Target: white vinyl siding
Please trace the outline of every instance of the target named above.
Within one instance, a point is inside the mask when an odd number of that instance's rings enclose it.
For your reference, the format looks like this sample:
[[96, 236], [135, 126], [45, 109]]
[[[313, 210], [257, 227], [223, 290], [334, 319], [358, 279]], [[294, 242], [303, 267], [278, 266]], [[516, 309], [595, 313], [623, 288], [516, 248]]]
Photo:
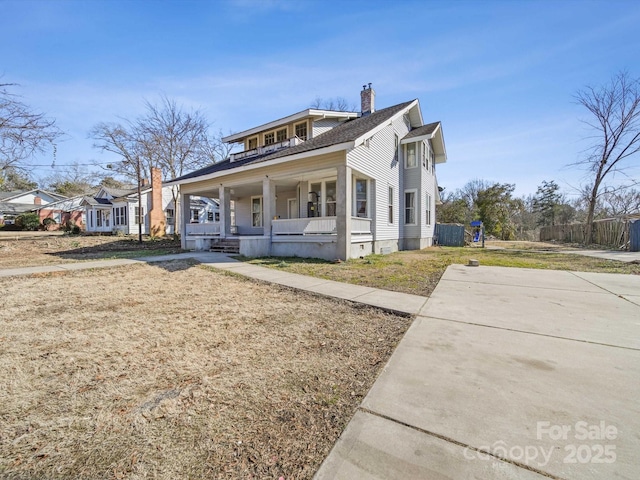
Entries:
[[317, 137], [318, 135], [322, 134], [343, 123], [338, 119], [326, 118], [328, 119], [321, 119], [313, 122], [312, 126], [313, 138]]
[[409, 133], [401, 114], [391, 124], [379, 131], [369, 139], [368, 145], [362, 144], [347, 154], [347, 164], [352, 168], [355, 176], [359, 172], [372, 179], [370, 182], [369, 215], [372, 220], [376, 240], [396, 240], [402, 237], [403, 233], [400, 209], [401, 202], [397, 200], [393, 207], [395, 223], [388, 223], [388, 186], [393, 188], [398, 200], [398, 192], [403, 192], [403, 169], [404, 161], [402, 157], [403, 148], [395, 148], [395, 135], [400, 139]]

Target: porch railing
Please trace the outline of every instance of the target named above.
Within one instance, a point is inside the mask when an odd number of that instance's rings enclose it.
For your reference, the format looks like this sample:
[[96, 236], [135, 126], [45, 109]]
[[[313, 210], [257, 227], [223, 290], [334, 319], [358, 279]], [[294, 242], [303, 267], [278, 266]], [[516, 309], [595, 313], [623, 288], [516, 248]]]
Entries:
[[186, 235], [220, 235], [220, 222], [207, 222], [205, 223], [195, 223], [186, 225]]
[[[310, 218], [286, 219], [272, 220], [272, 231], [273, 235], [324, 235], [337, 233], [336, 217], [314, 217]], [[371, 219], [353, 217], [351, 224], [351, 234], [371, 234]]]
[[336, 217], [314, 217], [311, 218], [285, 219], [273, 220], [272, 225], [272, 231], [273, 235], [303, 235], [326, 234], [334, 234], [337, 232], [336, 227]]
[[352, 217], [351, 222], [351, 234], [371, 234], [371, 219], [367, 218], [356, 217]]

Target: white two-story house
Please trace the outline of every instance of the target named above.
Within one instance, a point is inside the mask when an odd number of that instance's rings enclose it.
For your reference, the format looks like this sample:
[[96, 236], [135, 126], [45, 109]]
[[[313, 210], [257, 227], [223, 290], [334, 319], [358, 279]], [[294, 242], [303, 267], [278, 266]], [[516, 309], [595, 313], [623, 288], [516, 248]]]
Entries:
[[362, 112], [348, 112], [308, 109], [278, 120], [228, 136], [223, 141], [242, 145], [243, 150], [224, 161], [169, 181], [165, 185], [179, 185], [183, 206], [190, 205], [190, 196], [201, 196], [219, 199], [219, 221], [208, 224], [207, 228], [192, 229], [188, 223], [182, 229], [182, 246], [186, 249], [203, 249], [223, 238], [237, 241], [240, 254], [248, 256], [294, 256], [344, 260], [369, 254], [423, 248], [432, 245], [435, 222], [435, 207], [439, 200], [435, 166], [447, 161], [441, 122], [424, 123], [418, 99], [379, 110], [375, 110], [375, 91], [369, 86], [361, 91]]

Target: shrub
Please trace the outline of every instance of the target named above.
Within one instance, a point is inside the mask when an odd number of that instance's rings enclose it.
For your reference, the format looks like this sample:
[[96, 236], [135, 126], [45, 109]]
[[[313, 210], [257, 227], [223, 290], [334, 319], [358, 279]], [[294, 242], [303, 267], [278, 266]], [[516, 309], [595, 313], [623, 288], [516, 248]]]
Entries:
[[22, 230], [34, 231], [38, 229], [40, 225], [40, 221], [38, 213], [25, 213], [20, 215], [16, 219], [16, 225]]
[[73, 234], [79, 234], [81, 231], [80, 227], [72, 220], [69, 220], [65, 223], [63, 228], [65, 232]]
[[45, 230], [49, 230], [51, 226], [56, 225], [57, 223], [54, 218], [48, 217], [44, 219], [42, 223]]

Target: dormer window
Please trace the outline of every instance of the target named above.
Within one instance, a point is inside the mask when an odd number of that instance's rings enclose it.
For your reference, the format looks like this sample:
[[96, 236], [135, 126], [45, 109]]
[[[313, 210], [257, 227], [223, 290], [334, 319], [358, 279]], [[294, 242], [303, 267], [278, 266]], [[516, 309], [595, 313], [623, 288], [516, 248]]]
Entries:
[[266, 146], [271, 145], [275, 143], [275, 133], [273, 132], [271, 132], [264, 135], [264, 145]]
[[308, 123], [304, 122], [295, 125], [295, 135], [299, 138], [303, 140], [307, 140], [307, 124]]
[[287, 138], [287, 130], [288, 129], [285, 128], [281, 129], [276, 132], [276, 140], [278, 143], [281, 142], [285, 141]]
[[247, 149], [249, 150], [256, 149], [258, 145], [258, 141], [257, 137], [253, 137], [255, 138], [250, 138], [248, 141]]

